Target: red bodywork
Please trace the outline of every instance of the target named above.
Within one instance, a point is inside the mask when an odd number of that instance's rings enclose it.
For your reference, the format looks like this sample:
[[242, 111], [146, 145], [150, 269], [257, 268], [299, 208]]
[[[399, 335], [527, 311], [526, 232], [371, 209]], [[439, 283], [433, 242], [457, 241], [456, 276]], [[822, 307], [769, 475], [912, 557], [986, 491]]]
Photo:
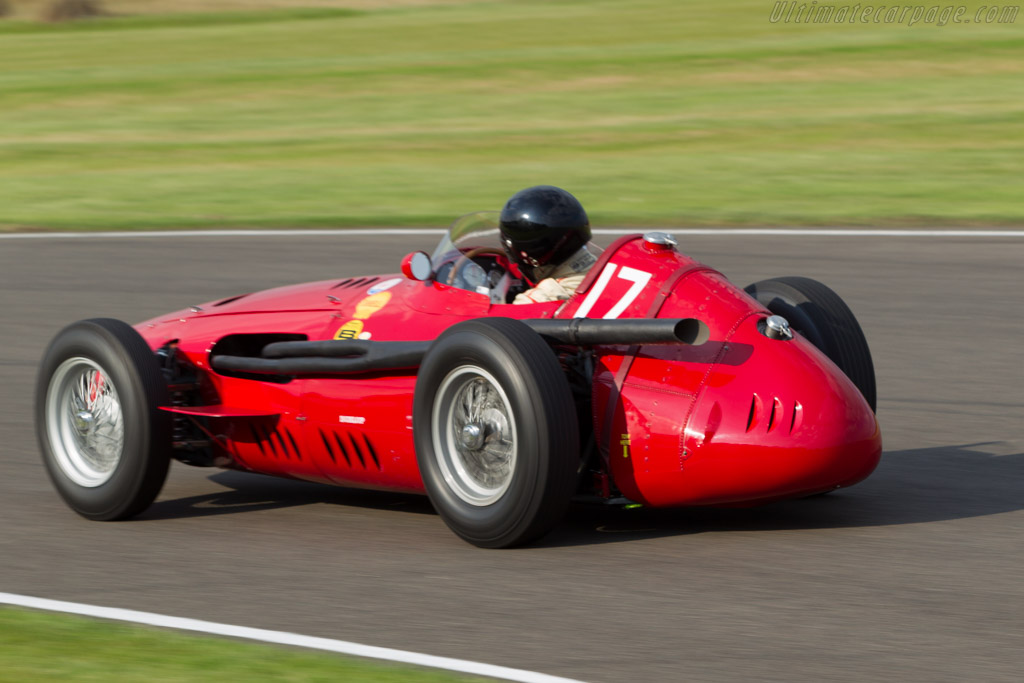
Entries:
[[596, 346], [592, 390], [593, 432], [611, 485], [597, 485], [597, 491], [654, 506], [751, 504], [816, 493], [859, 482], [875, 469], [881, 453], [880, 433], [874, 414], [856, 387], [824, 354], [799, 335], [788, 341], [768, 339], [756, 327], [769, 312], [718, 272], [664, 245], [649, 244], [638, 235], [622, 238], [605, 251], [577, 293], [568, 301], [523, 305], [491, 304], [487, 295], [394, 275], [323, 281], [260, 292], [162, 316], [136, 326], [154, 350], [171, 343], [200, 373], [199, 405], [168, 408], [196, 424], [214, 441], [219, 465], [313, 481], [423, 493], [414, 450], [412, 428], [415, 370], [367, 374], [349, 377], [300, 378], [281, 382], [226, 376], [210, 369], [209, 354], [231, 335], [290, 335], [296, 339], [325, 340], [369, 335], [374, 341], [430, 340], [461, 320], [491, 316], [515, 318], [697, 318], [708, 324], [711, 340], [701, 345]]

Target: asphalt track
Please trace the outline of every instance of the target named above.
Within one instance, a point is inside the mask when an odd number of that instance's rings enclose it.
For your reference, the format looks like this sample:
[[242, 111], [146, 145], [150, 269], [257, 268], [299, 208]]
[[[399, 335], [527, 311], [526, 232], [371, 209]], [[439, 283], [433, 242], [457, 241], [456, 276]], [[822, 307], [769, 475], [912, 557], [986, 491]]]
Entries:
[[133, 321], [193, 303], [295, 281], [394, 271], [405, 251], [433, 246], [437, 235], [361, 237], [186, 237], [0, 241], [0, 591], [307, 634], [526, 669], [591, 681], [779, 681], [808, 680], [1019, 681], [1024, 664], [1024, 301], [1022, 237], [690, 236], [680, 247], [742, 284], [774, 275], [805, 275], [822, 280], [839, 292], [857, 313], [874, 352], [885, 453], [880, 467], [868, 481], [833, 495], [750, 510], [615, 511], [581, 506], [539, 546], [508, 551], [477, 550], [451, 535], [423, 498], [314, 485], [176, 465], [158, 502], [137, 521], [90, 523], [70, 512], [53, 492], [39, 460], [30, 415], [35, 369], [45, 343], [65, 324], [81, 317], [111, 316]]

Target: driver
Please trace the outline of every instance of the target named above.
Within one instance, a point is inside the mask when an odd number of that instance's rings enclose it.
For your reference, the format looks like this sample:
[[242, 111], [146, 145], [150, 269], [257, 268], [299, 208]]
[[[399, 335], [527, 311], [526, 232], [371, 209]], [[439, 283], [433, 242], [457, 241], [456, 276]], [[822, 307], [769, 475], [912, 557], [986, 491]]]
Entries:
[[557, 187], [542, 185], [521, 190], [509, 199], [500, 213], [500, 230], [502, 242], [510, 258], [533, 287], [515, 297], [513, 304], [525, 304], [568, 299], [581, 284], [587, 272], [597, 260], [588, 250], [587, 245], [591, 238], [591, 231], [587, 215], [579, 201], [569, 193]]

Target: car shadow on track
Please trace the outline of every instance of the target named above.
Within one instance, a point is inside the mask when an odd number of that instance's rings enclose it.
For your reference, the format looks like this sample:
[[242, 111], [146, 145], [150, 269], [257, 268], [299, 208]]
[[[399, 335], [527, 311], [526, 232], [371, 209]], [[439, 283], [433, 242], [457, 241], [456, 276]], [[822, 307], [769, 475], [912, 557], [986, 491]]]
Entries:
[[212, 481], [226, 488], [222, 491], [183, 498], [158, 501], [140, 517], [152, 520], [223, 515], [303, 506], [315, 504], [326, 504], [374, 509], [396, 509], [406, 513], [433, 514], [433, 508], [424, 496], [343, 487], [292, 480], [251, 473], [220, 471], [208, 478]]
[[1024, 453], [1008, 444], [993, 442], [886, 452], [878, 469], [868, 479], [853, 487], [822, 496], [788, 501], [752, 508], [615, 509], [574, 506], [566, 523], [540, 542], [544, 546], [584, 545], [707, 532], [756, 531], [867, 527], [933, 522], [992, 515], [1024, 509]]
[[[600, 544], [706, 532], [759, 531], [867, 527], [932, 522], [991, 515], [1024, 509], [1024, 454], [1004, 443], [981, 443], [886, 452], [877, 471], [863, 483], [828, 495], [750, 508], [621, 509], [597, 505], [573, 504], [566, 520], [536, 545], [548, 547]], [[142, 517], [150, 520], [210, 516], [321, 504], [389, 510], [397, 514], [436, 514], [425, 496], [322, 485], [255, 474], [221, 471], [208, 478], [225, 489], [218, 492], [157, 502]]]

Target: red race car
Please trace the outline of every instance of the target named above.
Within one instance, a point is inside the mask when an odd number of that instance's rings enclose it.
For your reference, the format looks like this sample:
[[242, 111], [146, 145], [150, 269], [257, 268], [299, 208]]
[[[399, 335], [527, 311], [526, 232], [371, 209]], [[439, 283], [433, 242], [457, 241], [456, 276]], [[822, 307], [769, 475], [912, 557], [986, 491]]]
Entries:
[[37, 384], [37, 431], [46, 467], [58, 491], [72, 509], [90, 519], [115, 520], [137, 515], [153, 502], [165, 479], [171, 457], [191, 465], [230, 468], [340, 485], [425, 493], [452, 531], [479, 547], [507, 547], [537, 539], [556, 525], [574, 496], [615, 504], [744, 506], [821, 493], [861, 481], [875, 469], [881, 453], [872, 362], [864, 335], [850, 310], [832, 290], [809, 278], [785, 277], [738, 288], [716, 271], [682, 254], [665, 233], [625, 236], [604, 249], [575, 294], [567, 300], [517, 305], [507, 303], [522, 286], [517, 269], [500, 246], [495, 214], [479, 213], [458, 219], [431, 257], [420, 251], [404, 258], [400, 274], [348, 278], [291, 286], [210, 302], [131, 326], [109, 318], [79, 321], [62, 330], [45, 352]]

